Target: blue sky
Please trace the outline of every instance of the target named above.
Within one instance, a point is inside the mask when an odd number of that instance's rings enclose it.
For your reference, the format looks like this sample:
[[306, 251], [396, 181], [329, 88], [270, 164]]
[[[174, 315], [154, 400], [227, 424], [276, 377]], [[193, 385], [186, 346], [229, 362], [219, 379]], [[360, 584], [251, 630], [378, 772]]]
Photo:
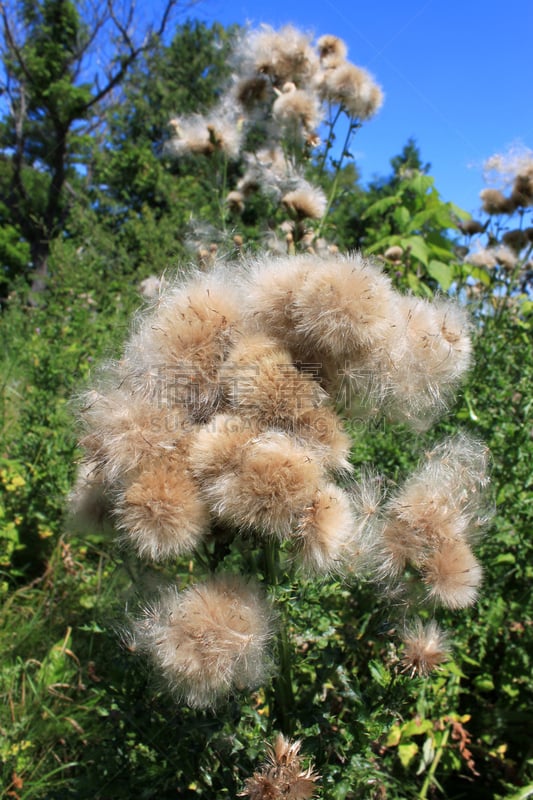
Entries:
[[511, 0], [506, 4], [492, 0], [381, 0], [363, 3], [352, 0], [270, 0], [264, 4], [251, 0], [200, 0], [189, 13], [207, 22], [269, 24], [277, 27], [290, 23], [316, 34], [332, 33], [343, 38], [349, 47], [348, 58], [372, 73], [385, 91], [385, 103], [378, 116], [366, 124], [356, 137], [352, 149], [365, 182], [373, 176], [390, 173], [389, 159], [399, 152], [410, 135], [417, 139], [424, 160], [431, 163], [437, 187], [445, 200], [451, 200], [472, 213], [479, 207], [478, 194], [482, 186], [482, 163], [486, 158], [518, 141], [533, 150], [533, 71], [531, 53], [533, 34], [533, 0]]

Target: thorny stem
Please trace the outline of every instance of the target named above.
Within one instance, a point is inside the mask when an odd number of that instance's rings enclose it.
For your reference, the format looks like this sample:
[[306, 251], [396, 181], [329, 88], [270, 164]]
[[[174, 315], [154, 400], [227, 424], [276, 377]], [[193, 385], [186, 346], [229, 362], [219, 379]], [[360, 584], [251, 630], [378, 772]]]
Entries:
[[333, 119], [328, 121], [329, 129], [329, 133], [321, 160], [320, 165], [320, 173], [321, 175], [324, 171], [329, 153], [333, 145], [334, 137], [333, 131], [343, 109], [342, 105], [339, 105], [337, 109], [336, 113]]
[[[291, 650], [289, 644], [287, 632], [287, 616], [284, 612], [281, 616], [277, 641], [278, 671], [272, 682], [271, 699], [271, 722], [286, 735], [291, 735], [294, 730], [294, 711], [295, 703], [292, 685], [292, 667]], [[280, 582], [281, 573], [278, 548], [274, 539], [268, 539], [264, 545], [265, 575], [267, 584], [274, 589]]]
[[331, 207], [336, 196], [340, 174], [345, 155], [349, 152], [348, 150], [352, 136], [361, 125], [360, 123], [353, 120], [353, 118], [350, 118], [348, 128], [339, 159], [336, 164], [335, 174], [332, 186], [329, 193], [326, 209], [324, 214], [320, 222], [317, 232], [317, 239], [321, 234], [322, 228], [329, 214]]
[[497, 320], [500, 320], [504, 312], [507, 305], [507, 302], [512, 295], [511, 293], [518, 281], [518, 278], [523, 267], [529, 258], [533, 250], [533, 244], [528, 249], [524, 257], [518, 261], [506, 283], [505, 288], [496, 304], [495, 316]]
[[218, 196], [218, 202], [222, 228], [222, 232], [226, 235], [226, 209], [225, 200], [227, 192], [227, 173], [228, 159], [224, 154], [221, 175], [221, 187]]

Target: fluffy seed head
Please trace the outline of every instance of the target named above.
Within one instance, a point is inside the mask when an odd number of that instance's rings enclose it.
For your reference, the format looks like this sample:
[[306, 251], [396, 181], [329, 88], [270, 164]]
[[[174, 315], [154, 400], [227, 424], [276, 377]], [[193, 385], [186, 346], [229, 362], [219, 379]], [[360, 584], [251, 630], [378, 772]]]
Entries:
[[330, 408], [326, 405], [300, 409], [294, 429], [297, 434], [312, 444], [319, 445], [322, 462], [327, 470], [348, 474], [352, 473], [352, 467], [349, 459], [352, 442], [350, 437], [343, 427], [340, 417]]
[[353, 547], [356, 526], [349, 497], [343, 490], [333, 484], [328, 484], [319, 489], [310, 505], [305, 509], [297, 527], [295, 548], [298, 558], [304, 568], [313, 572], [326, 573], [342, 571], [353, 554]]
[[296, 256], [292, 257], [263, 260], [257, 263], [250, 273], [247, 292], [248, 302], [247, 319], [249, 326], [279, 340], [292, 351], [292, 343], [296, 344], [295, 331], [296, 320], [294, 315], [296, 295], [304, 284], [309, 273], [313, 269], [314, 265], [308, 256]]
[[395, 329], [391, 333], [389, 345], [382, 350], [379, 360], [379, 380], [382, 384], [382, 395], [385, 399], [388, 413], [391, 417], [407, 422], [415, 428], [425, 429], [434, 416], [446, 408], [449, 399], [469, 368], [471, 361], [470, 323], [466, 312], [457, 305], [449, 301], [436, 301], [430, 302], [410, 296], [398, 296], [396, 304], [397, 317]]
[[290, 431], [299, 429], [299, 418], [301, 414], [319, 407], [326, 399], [326, 395], [317, 382], [296, 368], [292, 363], [291, 354], [271, 339], [260, 334], [251, 334], [241, 338], [229, 354], [223, 370], [229, 401], [238, 412], [257, 425], [277, 427]]
[[313, 132], [321, 122], [321, 106], [315, 94], [303, 89], [297, 89], [293, 83], [289, 82], [283, 86], [282, 92], [278, 95], [272, 107], [272, 115], [274, 120], [283, 127], [287, 128], [290, 133], [298, 133], [301, 125], [302, 132]]
[[504, 245], [501, 245], [494, 249], [494, 255], [498, 263], [505, 269], [510, 271], [514, 269], [518, 262], [518, 258], [515, 252], [511, 248]]
[[177, 158], [189, 155], [210, 155], [217, 151], [221, 151], [231, 158], [237, 158], [242, 142], [242, 130], [237, 117], [233, 114], [228, 114], [225, 108], [221, 107], [214, 110], [209, 118], [196, 114], [189, 116], [176, 117], [170, 120], [169, 125], [172, 131], [173, 135], [164, 148], [168, 155]]
[[172, 406], [181, 406], [195, 419], [204, 420], [214, 411], [219, 399], [218, 368], [224, 359], [233, 331], [240, 321], [239, 301], [235, 290], [226, 278], [218, 274], [196, 277], [166, 294], [153, 314], [144, 319], [137, 334], [132, 337], [126, 349], [126, 356], [132, 370], [131, 382], [135, 390]]
[[267, 427], [280, 429], [296, 435], [317, 448], [317, 453], [326, 469], [348, 473], [352, 470], [348, 459], [352, 441], [344, 430], [340, 419], [329, 406], [329, 398], [318, 382], [314, 369], [306, 370], [305, 364], [300, 371], [292, 362], [292, 355], [275, 340], [260, 333], [251, 333], [239, 337], [221, 371], [221, 378], [229, 404], [258, 431]]
[[527, 229], [516, 229], [507, 231], [502, 235], [503, 243], [509, 247], [515, 254], [519, 254], [522, 249], [526, 247], [530, 240], [528, 234]]
[[401, 662], [404, 670], [413, 676], [417, 674], [424, 677], [446, 660], [449, 654], [449, 648], [446, 637], [434, 621], [424, 624], [421, 619], [416, 619], [413, 624], [405, 629], [402, 638], [404, 650]]
[[317, 47], [322, 65], [327, 68], [337, 66], [346, 59], [347, 53], [347, 48], [345, 42], [337, 36], [327, 34], [319, 38], [317, 42]]
[[438, 601], [450, 609], [457, 609], [472, 605], [475, 601], [482, 578], [482, 569], [469, 547], [464, 541], [443, 541], [439, 549], [429, 554], [424, 560], [420, 567], [424, 581], [428, 587], [428, 597]]
[[304, 85], [308, 82], [318, 68], [318, 59], [310, 43], [310, 37], [302, 33], [292, 26], [288, 25], [275, 32], [270, 26], [263, 25], [261, 29], [251, 34], [247, 39], [248, 52], [253, 54], [253, 65], [257, 73], [268, 75], [275, 86], [281, 87], [288, 81], [292, 81], [296, 86]]
[[397, 245], [395, 245], [387, 248], [384, 253], [384, 258], [391, 261], [396, 263], [401, 262], [403, 255], [403, 248]]
[[517, 208], [524, 208], [533, 205], [533, 159], [529, 164], [523, 168], [523, 171], [516, 175], [512, 189], [511, 198]]
[[321, 259], [314, 259], [305, 282], [294, 291], [293, 311], [297, 332], [312, 348], [338, 359], [341, 364], [346, 357], [363, 350], [380, 346], [390, 330], [393, 305], [393, 295], [389, 279], [374, 265], [358, 256], [341, 260], [325, 261]]
[[249, 421], [237, 416], [229, 414], [217, 414], [206, 424], [196, 429], [191, 439], [189, 454], [189, 467], [192, 473], [201, 485], [214, 479], [225, 473], [237, 469], [241, 456], [242, 449], [247, 442], [260, 432]]
[[207, 507], [200, 495], [199, 490], [181, 463], [170, 457], [149, 463], [120, 494], [115, 512], [118, 520], [118, 526], [123, 532], [123, 540], [134, 547], [141, 558], [158, 561], [188, 553], [195, 549], [208, 530], [210, 519]]
[[212, 707], [235, 691], [254, 688], [265, 678], [268, 667], [266, 648], [272, 633], [272, 612], [258, 588], [234, 576], [221, 576], [205, 583], [195, 585], [181, 592], [171, 589], [163, 593], [159, 601], [145, 611], [143, 618], [137, 621], [134, 632], [139, 642], [139, 650], [148, 653], [171, 692], [191, 706], [199, 708]]
[[383, 93], [368, 72], [348, 62], [344, 62], [333, 68], [324, 71], [320, 86], [323, 97], [331, 102], [341, 104], [352, 118], [362, 120], [370, 119], [381, 107], [383, 100]]
[[81, 445], [85, 447], [91, 460], [99, 464], [106, 482], [112, 484], [128, 472], [138, 469], [145, 461], [167, 452], [180, 451], [187, 434], [187, 425], [179, 409], [169, 409], [163, 405], [159, 407], [132, 392], [124, 390], [116, 390], [104, 395], [97, 392], [87, 394], [85, 407], [83, 411], [83, 420], [87, 428], [87, 435], [81, 439]]
[[480, 267], [489, 269], [495, 267], [497, 263], [493, 248], [477, 248], [466, 255], [465, 261], [470, 264]]
[[[409, 562], [422, 572], [425, 581], [438, 588], [430, 590], [435, 597], [445, 596], [448, 587], [452, 593], [454, 580], [459, 597], [459, 586], [465, 574], [464, 583], [477, 586], [480, 578], [468, 545], [476, 540], [487, 518], [483, 511], [485, 500], [484, 490], [487, 484], [487, 449], [478, 441], [465, 435], [448, 438], [428, 453], [426, 459], [385, 506], [385, 516], [380, 538], [382, 542], [379, 571], [383, 574], [399, 575]], [[463, 596], [468, 598], [468, 589]]]
[[254, 530], [283, 539], [289, 537], [297, 519], [305, 507], [309, 505], [321, 481], [322, 470], [313, 450], [300, 444], [287, 434], [273, 431], [261, 434], [247, 442], [241, 450], [239, 461], [232, 470], [223, 473], [215, 479], [204, 483], [204, 493], [213, 514], [236, 527]]
[[200, 115], [197, 114], [189, 117], [175, 117], [170, 120], [169, 125], [173, 134], [166, 146], [166, 151], [171, 157], [179, 158], [189, 155], [208, 155], [214, 152], [215, 148], [214, 144], [210, 141], [209, 132], [206, 125], [205, 119]]
[[286, 193], [282, 198], [282, 204], [300, 220], [307, 219], [320, 219], [324, 214], [326, 209], [327, 201], [326, 197], [322, 189], [313, 186], [304, 181], [300, 181], [300, 186], [296, 189]]
[[516, 206], [512, 199], [504, 195], [500, 190], [493, 188], [486, 188], [480, 191], [480, 198], [482, 202], [483, 209], [488, 215], [501, 214], [512, 214], [516, 210]]

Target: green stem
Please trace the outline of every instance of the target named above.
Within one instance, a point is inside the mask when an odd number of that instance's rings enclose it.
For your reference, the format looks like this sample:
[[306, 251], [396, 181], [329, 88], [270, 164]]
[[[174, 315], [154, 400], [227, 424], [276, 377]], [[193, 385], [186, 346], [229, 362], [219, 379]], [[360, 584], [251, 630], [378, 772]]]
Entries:
[[218, 202], [222, 228], [222, 231], [225, 236], [226, 232], [226, 225], [227, 207], [225, 201], [227, 190], [227, 173], [228, 161], [227, 157], [224, 153], [222, 156], [222, 165], [221, 176], [219, 172], [219, 178], [222, 178], [216, 182], [220, 184], [220, 189], [218, 195]]
[[511, 294], [523, 267], [529, 258], [533, 249], [533, 245], [528, 248], [524, 257], [518, 261], [506, 283], [504, 292], [496, 305], [495, 314], [496, 320], [500, 320], [507, 306], [507, 301], [513, 295]]
[[320, 236], [325, 222], [329, 214], [332, 205], [336, 196], [340, 174], [345, 155], [347, 154], [351, 139], [354, 133], [361, 125], [350, 118], [348, 128], [339, 159], [336, 165], [334, 180], [329, 194], [325, 212], [320, 222], [317, 232], [317, 238]]
[[[271, 709], [271, 722], [286, 735], [290, 736], [294, 730], [294, 714], [295, 702], [292, 684], [292, 664], [291, 651], [287, 628], [287, 613], [280, 613], [279, 628], [277, 640], [278, 671], [272, 682], [272, 691], [270, 703]], [[280, 583], [281, 573], [279, 554], [279, 549], [275, 540], [269, 539], [265, 544], [264, 550], [265, 578], [268, 585], [274, 589]]]
[[339, 105], [334, 118], [328, 122], [330, 130], [326, 143], [326, 146], [323, 153], [320, 164], [320, 175], [322, 175], [325, 169], [327, 158], [331, 149], [333, 145], [334, 138], [333, 131], [342, 111], [342, 105]]
[[426, 800], [428, 792], [434, 780], [436, 771], [441, 758], [448, 741], [451, 729], [451, 726], [449, 726], [444, 732], [439, 746], [427, 774], [420, 792], [418, 796], [420, 800]]

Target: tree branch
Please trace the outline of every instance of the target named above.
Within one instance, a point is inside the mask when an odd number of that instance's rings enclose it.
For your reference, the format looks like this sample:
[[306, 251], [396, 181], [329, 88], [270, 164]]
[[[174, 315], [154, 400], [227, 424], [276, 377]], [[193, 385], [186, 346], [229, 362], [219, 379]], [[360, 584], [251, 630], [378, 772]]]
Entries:
[[[103, 100], [115, 87], [121, 83], [129, 67], [145, 52], [150, 48], [154, 35], [152, 28], [149, 28], [142, 43], [135, 45], [127, 29], [131, 22], [134, 8], [133, 3], [129, 9], [128, 18], [126, 26], [117, 19], [112, 8], [112, 0], [107, 0], [108, 12], [122, 38], [122, 44], [128, 48], [129, 54], [121, 59], [120, 65], [115, 73], [111, 75], [105, 85], [96, 92], [86, 106], [87, 111]], [[167, 0], [162, 16], [160, 25], [155, 36], [159, 38], [163, 35], [169, 22], [173, 8], [178, 4], [179, 0]]]

